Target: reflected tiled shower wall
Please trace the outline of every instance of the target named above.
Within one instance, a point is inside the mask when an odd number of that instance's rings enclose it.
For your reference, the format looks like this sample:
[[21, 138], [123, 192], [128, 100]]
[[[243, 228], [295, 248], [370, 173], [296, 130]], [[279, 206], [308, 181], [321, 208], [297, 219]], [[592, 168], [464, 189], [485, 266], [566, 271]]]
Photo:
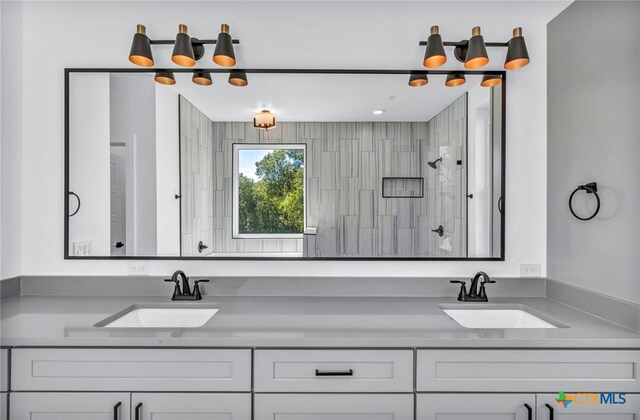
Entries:
[[[208, 121], [212, 128], [212, 185], [213, 217], [210, 223], [213, 228], [213, 242], [209, 251], [216, 253], [302, 253], [302, 239], [233, 239], [232, 215], [233, 143], [247, 143], [306, 144], [306, 193], [307, 227], [317, 227], [316, 257], [385, 257], [466, 256], [466, 97], [462, 96], [429, 122], [377, 122], [331, 123], [279, 122], [276, 128], [266, 132], [254, 128], [251, 123]], [[442, 153], [443, 159], [437, 170], [428, 167], [427, 162], [438, 158]], [[383, 178], [395, 178], [385, 189], [385, 196], [403, 196], [398, 198], [383, 198]], [[446, 234], [441, 238], [433, 232], [442, 223]], [[421, 178], [425, 194], [415, 194]], [[400, 178], [418, 178], [408, 182]]]

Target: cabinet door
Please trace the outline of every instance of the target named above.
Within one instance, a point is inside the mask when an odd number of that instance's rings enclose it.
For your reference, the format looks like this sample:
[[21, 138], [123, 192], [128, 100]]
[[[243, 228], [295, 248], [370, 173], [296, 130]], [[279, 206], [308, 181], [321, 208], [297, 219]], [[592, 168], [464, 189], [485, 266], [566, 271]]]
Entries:
[[[605, 396], [610, 402], [615, 402], [615, 404], [608, 403], [602, 404], [607, 400], [600, 400], [599, 395], [595, 400], [584, 394], [571, 394], [567, 393], [574, 401], [565, 407], [556, 401], [558, 394], [538, 394], [537, 399], [537, 420], [640, 420], [640, 395], [636, 394], [614, 394]], [[615, 395], [615, 400], [609, 399]], [[624, 396], [624, 404], [623, 400], [620, 395]]]
[[8, 403], [8, 394], [3, 392], [1, 393], [0, 394], [0, 420], [6, 420], [7, 418], [7, 414], [8, 406], [7, 401]]
[[178, 393], [174, 394], [156, 393], [132, 393], [132, 419], [137, 420], [219, 420], [246, 420], [251, 418], [251, 394], [212, 394]]
[[417, 420], [535, 420], [535, 394], [417, 394]]
[[25, 393], [12, 393], [10, 397], [10, 419], [15, 420], [130, 420], [130, 393], [60, 393], [56, 392], [38, 393], [27, 392]]
[[413, 420], [413, 394], [255, 394], [255, 415], [254, 420]]

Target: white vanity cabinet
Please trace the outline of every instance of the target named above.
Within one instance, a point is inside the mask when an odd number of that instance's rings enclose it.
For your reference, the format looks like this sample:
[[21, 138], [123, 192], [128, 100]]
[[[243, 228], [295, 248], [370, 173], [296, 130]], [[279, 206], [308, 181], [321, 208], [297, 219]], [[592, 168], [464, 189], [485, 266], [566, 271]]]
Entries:
[[12, 393], [10, 404], [10, 420], [16, 420], [130, 420], [130, 393], [114, 393], [54, 392], [26, 392], [24, 393]]
[[131, 398], [132, 420], [195, 420], [210, 419], [243, 420], [251, 419], [251, 394], [232, 394], [228, 393], [220, 394], [192, 393], [133, 393]]
[[490, 394], [418, 394], [416, 398], [416, 420], [422, 420], [535, 420], [536, 394]]
[[8, 407], [8, 393], [3, 392], [1, 393], [0, 394], [0, 420], [6, 420], [8, 416], [8, 411], [7, 413]]
[[555, 400], [559, 394], [537, 394], [537, 420], [640, 420], [640, 394], [625, 394], [625, 403], [621, 405], [621, 400], [618, 396], [616, 400], [619, 404], [586, 404], [584, 400], [580, 400], [579, 403], [571, 403], [565, 408]]

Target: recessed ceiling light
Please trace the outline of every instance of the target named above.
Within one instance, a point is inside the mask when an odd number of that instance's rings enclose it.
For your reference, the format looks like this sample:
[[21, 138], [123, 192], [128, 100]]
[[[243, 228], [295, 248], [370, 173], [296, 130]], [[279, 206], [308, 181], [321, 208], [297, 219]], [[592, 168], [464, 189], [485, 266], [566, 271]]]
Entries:
[[375, 115], [380, 115], [384, 113], [386, 111], [384, 110], [374, 110], [373, 113]]

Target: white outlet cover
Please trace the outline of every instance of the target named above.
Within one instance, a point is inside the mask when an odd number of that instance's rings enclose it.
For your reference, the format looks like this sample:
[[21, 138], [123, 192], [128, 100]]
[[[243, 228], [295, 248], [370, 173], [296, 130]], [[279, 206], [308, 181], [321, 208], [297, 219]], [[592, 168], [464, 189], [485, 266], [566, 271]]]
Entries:
[[128, 264], [128, 274], [134, 276], [148, 276], [150, 271], [150, 265], [148, 262], [144, 262], [130, 261]]
[[540, 277], [541, 275], [541, 264], [537, 263], [521, 263], [520, 266], [520, 277]]

